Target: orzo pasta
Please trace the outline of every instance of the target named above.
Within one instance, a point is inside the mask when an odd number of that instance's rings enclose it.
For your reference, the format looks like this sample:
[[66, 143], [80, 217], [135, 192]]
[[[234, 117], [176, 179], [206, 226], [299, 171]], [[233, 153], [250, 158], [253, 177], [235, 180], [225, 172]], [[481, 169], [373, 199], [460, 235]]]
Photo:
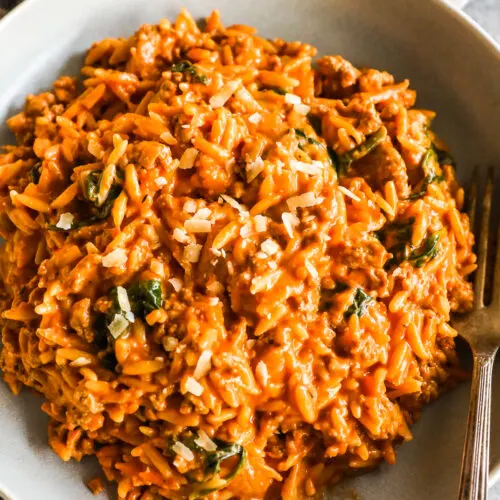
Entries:
[[[119, 498], [295, 499], [312, 497], [347, 473], [395, 459], [394, 445], [411, 438], [410, 428], [424, 405], [460, 378], [449, 314], [469, 308], [473, 293], [466, 277], [476, 269], [469, 222], [462, 210], [463, 191], [455, 180], [453, 160], [430, 128], [435, 113], [415, 108], [415, 92], [385, 71], [358, 69], [340, 56], [326, 56], [312, 62], [317, 50], [305, 43], [263, 39], [247, 25], [223, 26], [216, 11], [209, 16], [201, 30], [185, 10], [175, 21], [142, 26], [133, 37], [96, 42], [85, 55], [83, 86], [70, 76], [57, 79], [51, 91], [27, 97], [25, 110], [7, 121], [18, 142], [0, 152], [0, 230], [4, 241], [0, 260], [2, 319], [1, 367], [4, 379], [16, 394], [26, 385], [44, 395], [43, 410], [50, 416], [49, 443], [63, 461], [95, 454], [108, 480], [117, 481]], [[95, 479], [90, 487], [98, 492], [103, 486]]]

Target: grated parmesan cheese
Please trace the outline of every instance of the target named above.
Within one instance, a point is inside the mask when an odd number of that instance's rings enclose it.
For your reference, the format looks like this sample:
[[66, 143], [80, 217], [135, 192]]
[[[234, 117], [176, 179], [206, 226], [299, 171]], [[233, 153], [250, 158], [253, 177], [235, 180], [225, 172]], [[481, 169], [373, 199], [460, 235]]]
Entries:
[[246, 238], [250, 236], [251, 235], [253, 231], [252, 224], [249, 222], [248, 222], [241, 227], [240, 231], [240, 235], [242, 238]]
[[160, 188], [164, 186], [168, 183], [167, 179], [164, 177], [160, 176], [156, 178], [154, 182], [155, 182], [156, 186]]
[[118, 248], [105, 255], [102, 259], [102, 265], [107, 268], [114, 267], [118, 267], [122, 266], [126, 264], [128, 259], [127, 256], [127, 252], [123, 248]]
[[134, 323], [135, 319], [135, 316], [133, 312], [132, 311], [128, 311], [127, 313], [126, 311], [125, 317], [129, 323]]
[[199, 152], [196, 148], [192, 147], [187, 149], [183, 152], [183, 153], [180, 159], [178, 168], [181, 169], [189, 169], [193, 167], [196, 159], [199, 153]]
[[212, 281], [214, 282], [208, 284], [206, 287], [207, 291], [214, 294], [218, 294], [223, 293], [224, 289], [223, 285], [220, 282], [216, 281]]
[[254, 113], [248, 117], [248, 120], [250, 123], [257, 124], [262, 120], [262, 116], [260, 113], [256, 112]]
[[179, 343], [177, 338], [169, 336], [162, 338], [162, 343], [165, 351], [169, 352], [173, 351], [177, 348], [178, 344]]
[[290, 166], [293, 170], [308, 174], [308, 175], [319, 176], [323, 174], [324, 168], [322, 162], [318, 161], [313, 161], [312, 163], [308, 163], [292, 159], [290, 162]]
[[59, 219], [57, 223], [56, 222], [56, 227], [64, 230], [68, 230], [72, 228], [72, 226], [74, 219], [74, 215], [70, 213], [64, 213], [62, 214], [61, 214]]
[[181, 243], [185, 244], [190, 242], [190, 238], [189, 238], [184, 230], [180, 228], [175, 228], [173, 232], [173, 239]]
[[309, 112], [311, 108], [311, 107], [305, 104], [301, 103], [294, 105], [294, 111], [295, 111], [300, 114], [306, 116]]
[[301, 100], [300, 96], [294, 95], [296, 94], [286, 93], [284, 97], [284, 100], [286, 103], [296, 105], [301, 104]]
[[315, 193], [311, 192], [306, 192], [306, 193], [288, 198], [287, 203], [288, 207], [292, 212], [299, 208], [308, 208], [320, 204], [323, 199], [316, 197]]
[[187, 461], [193, 461], [195, 457], [193, 453], [187, 446], [182, 443], [178, 441], [172, 446], [172, 449], [176, 454], [182, 458]]
[[198, 244], [188, 244], [184, 249], [184, 257], [187, 261], [191, 263], [195, 263], [199, 261], [200, 255], [202, 249], [202, 245]]
[[193, 200], [187, 200], [184, 204], [183, 209], [185, 212], [190, 213], [192, 214], [196, 212], [197, 208], [197, 205], [195, 201]]
[[198, 219], [192, 218], [194, 219], [189, 219], [184, 222], [184, 226], [187, 231], [191, 233], [208, 233], [212, 230], [211, 222], [207, 220]]
[[300, 223], [300, 221], [297, 216], [289, 212], [284, 212], [282, 215], [282, 219], [285, 229], [291, 239], [293, 236], [294, 227], [298, 226]]
[[246, 172], [247, 182], [249, 183], [253, 181], [264, 169], [264, 162], [261, 157], [257, 157], [255, 161], [246, 165]]
[[239, 87], [241, 82], [235, 79], [234, 81], [230, 81], [223, 85], [221, 89], [215, 94], [210, 98], [209, 103], [211, 107], [215, 109], [223, 106], [230, 98]]
[[187, 377], [185, 384], [185, 388], [186, 392], [188, 392], [198, 397], [203, 393], [204, 389], [203, 387], [195, 378], [191, 377]]
[[261, 247], [262, 251], [269, 256], [271, 256], [277, 253], [281, 248], [277, 242], [270, 238], [269, 238], [262, 242]]
[[212, 214], [211, 210], [209, 208], [205, 207], [200, 209], [193, 215], [193, 219], [208, 219]]
[[197, 362], [194, 373], [193, 375], [195, 379], [199, 379], [206, 375], [210, 369], [211, 365], [212, 351], [208, 350], [204, 350], [201, 354]]
[[361, 200], [361, 198], [360, 198], [351, 191], [348, 189], [344, 187], [339, 185], [338, 187], [337, 185], [338, 190], [343, 193], [343, 194], [356, 201], [360, 202]]
[[248, 212], [244, 206], [243, 206], [233, 198], [227, 195], [223, 194], [219, 196], [224, 201], [229, 204], [232, 208], [236, 209], [237, 211], [243, 214], [247, 214]]
[[211, 452], [216, 451], [217, 447], [217, 445], [210, 438], [206, 433], [206, 432], [200, 429], [198, 432], [198, 438], [193, 441], [201, 448], [209, 452]]
[[120, 335], [129, 327], [129, 323], [123, 316], [119, 314], [115, 314], [115, 315], [112, 321], [108, 326], [108, 329], [113, 337], [116, 339], [120, 337]]
[[124, 312], [130, 312], [131, 310], [129, 299], [127, 292], [125, 288], [121, 286], [117, 286], [117, 300], [120, 307]]
[[267, 290], [271, 290], [278, 280], [281, 275], [280, 271], [274, 271], [264, 276], [257, 276], [252, 279], [251, 283], [250, 292], [254, 295], [262, 291]]
[[182, 288], [183, 284], [181, 280], [177, 278], [173, 277], [175, 278], [170, 278], [168, 281], [176, 292], [179, 292]]
[[263, 387], [267, 387], [267, 386], [269, 379], [269, 374], [267, 366], [264, 361], [263, 362], [262, 360], [258, 362], [256, 366], [255, 371], [256, 376], [260, 383]]
[[79, 357], [69, 363], [69, 366], [74, 367], [82, 367], [91, 364], [91, 360], [82, 356], [83, 357]]
[[266, 231], [267, 229], [267, 217], [264, 216], [259, 214], [255, 216], [254, 220], [255, 224], [255, 228], [256, 232], [261, 233]]
[[319, 279], [319, 275], [317, 270], [313, 264], [311, 263], [309, 259], [306, 259], [305, 262], [305, 266], [312, 278], [316, 280]]

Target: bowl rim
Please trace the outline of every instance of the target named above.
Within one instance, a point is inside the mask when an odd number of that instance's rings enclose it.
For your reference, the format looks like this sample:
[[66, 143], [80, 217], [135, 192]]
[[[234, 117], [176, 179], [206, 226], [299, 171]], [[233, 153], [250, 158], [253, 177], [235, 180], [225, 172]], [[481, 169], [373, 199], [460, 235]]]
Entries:
[[[444, 12], [448, 16], [453, 18], [466, 30], [474, 34], [484, 47], [487, 50], [500, 61], [500, 42], [498, 42], [476, 21], [469, 16], [463, 9], [444, 0], [427, 0], [436, 8]], [[52, 0], [25, 0], [15, 7], [0, 19], [0, 38], [5, 30], [11, 23], [22, 22], [22, 17], [30, 11], [34, 6], [43, 2], [47, 9], [47, 3]], [[490, 488], [500, 481], [500, 456], [498, 461], [490, 470], [488, 484]], [[0, 494], [7, 500], [14, 498], [6, 491], [4, 486], [0, 485]]]

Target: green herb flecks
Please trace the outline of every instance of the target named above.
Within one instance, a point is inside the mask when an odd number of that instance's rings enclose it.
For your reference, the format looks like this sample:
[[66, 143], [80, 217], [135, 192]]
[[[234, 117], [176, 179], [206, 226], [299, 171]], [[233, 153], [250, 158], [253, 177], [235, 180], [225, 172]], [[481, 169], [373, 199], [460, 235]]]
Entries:
[[283, 95], [283, 96], [287, 94], [287, 92], [285, 89], [278, 87], [268, 87], [262, 90], [266, 90], [271, 91], [279, 95]]
[[322, 122], [320, 117], [313, 115], [310, 112], [307, 116], [307, 117], [311, 126], [314, 130], [317, 135], [321, 137], [322, 135]]
[[33, 165], [29, 171], [29, 176], [31, 180], [34, 184], [38, 184], [41, 176], [41, 170], [42, 162], [40, 161]]
[[184, 60], [179, 62], [172, 65], [171, 70], [174, 73], [182, 73], [190, 75], [195, 82], [201, 83], [205, 85], [207, 84], [207, 77], [199, 72], [199, 71], [190, 61]]
[[339, 158], [339, 157], [333, 148], [328, 146], [327, 148], [327, 152], [332, 166], [335, 170], [338, 176], [341, 174], [341, 164]]
[[143, 317], [155, 310], [163, 306], [162, 288], [161, 281], [154, 279], [137, 282], [131, 285], [127, 291], [131, 305], [132, 310], [135, 314]]
[[366, 156], [385, 140], [387, 134], [387, 130], [383, 125], [375, 132], [367, 136], [365, 142], [357, 146], [353, 149], [341, 155], [338, 155], [338, 165], [337, 170], [339, 175], [345, 175], [348, 171], [349, 168], [352, 163]]
[[306, 135], [303, 129], [294, 129], [296, 136], [304, 140], [309, 144], [314, 145], [321, 145], [321, 143], [317, 140], [313, 138]]
[[[236, 443], [230, 443], [220, 440], [215, 439], [214, 441], [217, 446], [217, 450], [210, 452], [198, 448], [198, 452], [204, 457], [205, 470], [204, 468], [205, 479], [194, 486], [194, 490], [189, 495], [190, 500], [202, 498], [215, 491], [222, 489], [228, 485], [244, 467], [246, 460], [246, 451], [242, 446]], [[222, 477], [220, 475], [222, 463], [233, 457], [237, 457], [237, 461], [228, 474]]]
[[438, 157], [436, 153], [432, 147], [426, 151], [422, 158], [421, 167], [424, 173], [424, 179], [422, 182], [421, 188], [416, 192], [411, 194], [408, 198], [410, 200], [418, 199], [424, 196], [427, 192], [429, 184], [434, 182], [438, 183], [443, 181], [444, 179], [442, 175], [438, 173], [437, 169], [439, 165], [438, 164]]
[[92, 215], [89, 218], [78, 221], [74, 221], [70, 229], [63, 229], [51, 224], [47, 228], [54, 231], [62, 231], [78, 229], [98, 223], [108, 218], [111, 212], [114, 202], [121, 192], [122, 188], [121, 184], [116, 182], [111, 186], [106, 199], [101, 205], [98, 205], [98, 196], [102, 173], [94, 171], [87, 175], [84, 182], [84, 198], [90, 203]]
[[[410, 217], [409, 219], [400, 221], [394, 221], [388, 224], [383, 228], [379, 230], [374, 232], [374, 236], [383, 243], [386, 242], [391, 246], [391, 242], [395, 240], [399, 242], [403, 242], [407, 243], [411, 239], [413, 228], [414, 221], [414, 217]], [[387, 242], [389, 237], [391, 241]]]
[[439, 149], [433, 142], [432, 146], [432, 150], [433, 149], [437, 157], [438, 163], [442, 166], [446, 165], [450, 165], [454, 167], [456, 167], [456, 163], [454, 159], [451, 154], [447, 151], [442, 149]]
[[414, 267], [419, 268], [423, 267], [427, 263], [437, 256], [439, 252], [439, 248], [438, 245], [440, 237], [439, 231], [429, 237], [425, 242], [420, 250], [412, 251], [408, 258]]
[[353, 301], [351, 305], [347, 309], [345, 315], [349, 317], [354, 314], [360, 317], [365, 313], [370, 304], [374, 299], [360, 288], [356, 288]]

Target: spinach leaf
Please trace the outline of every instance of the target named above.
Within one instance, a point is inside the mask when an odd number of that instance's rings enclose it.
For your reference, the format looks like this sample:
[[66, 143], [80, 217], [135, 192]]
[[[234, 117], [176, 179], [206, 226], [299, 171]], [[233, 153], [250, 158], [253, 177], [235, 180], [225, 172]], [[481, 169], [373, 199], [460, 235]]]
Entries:
[[[103, 204], [99, 206], [97, 205], [99, 189], [101, 180], [101, 173], [99, 172], [93, 171], [86, 176], [84, 184], [84, 198], [91, 203], [93, 214], [89, 218], [78, 221], [74, 221], [70, 230], [78, 229], [84, 227], [98, 223], [108, 218], [111, 212], [114, 202], [121, 192], [122, 188], [121, 184], [115, 182], [111, 187], [107, 197]], [[52, 224], [48, 225], [48, 229], [55, 231], [66, 231], [66, 229], [62, 229]]]
[[315, 145], [321, 145], [321, 143], [315, 139], [311, 137], [308, 137], [302, 129], [294, 129], [295, 134], [299, 137], [307, 141], [308, 144]]
[[267, 90], [272, 91], [277, 94], [280, 95], [286, 95], [287, 91], [285, 89], [278, 87], [269, 87], [262, 90]]
[[397, 240], [403, 242], [407, 242], [411, 239], [412, 233], [412, 229], [414, 222], [414, 217], [410, 217], [409, 219], [400, 221], [395, 221], [388, 224], [383, 228], [377, 231], [374, 231], [374, 235], [379, 241], [384, 242], [388, 236], [394, 237]]
[[207, 77], [199, 72], [196, 67], [190, 61], [184, 60], [179, 62], [172, 65], [171, 70], [174, 73], [183, 73], [191, 75], [192, 79], [196, 82], [201, 83], [205, 85], [207, 84]]
[[387, 130], [383, 125], [375, 132], [367, 136], [365, 142], [357, 146], [351, 150], [339, 156], [338, 155], [339, 165], [339, 174], [342, 175], [346, 174], [351, 164], [367, 155], [381, 143], [384, 141], [387, 135]]
[[99, 189], [101, 178], [101, 173], [97, 171], [92, 171], [86, 176], [84, 184], [84, 195], [87, 200], [97, 205]]
[[136, 315], [145, 316], [154, 310], [161, 308], [163, 304], [161, 280], [151, 279], [137, 282], [130, 286], [128, 290], [127, 290], [132, 310]]
[[29, 171], [29, 176], [31, 180], [34, 184], [38, 184], [41, 176], [41, 169], [42, 163], [43, 162], [39, 161], [33, 165]]
[[440, 149], [433, 143], [431, 147], [434, 151], [437, 157], [438, 162], [441, 166], [446, 165], [450, 165], [454, 167], [456, 167], [456, 163], [453, 157], [448, 151]]
[[390, 250], [392, 257], [385, 262], [384, 269], [387, 270], [400, 265], [404, 261], [409, 259], [410, 253], [409, 247], [407, 243], [402, 242], [393, 246]]
[[[213, 492], [221, 489], [227, 486], [236, 475], [241, 471], [245, 464], [246, 460], [246, 451], [242, 446], [236, 443], [230, 443], [216, 439], [214, 441], [217, 446], [217, 450], [210, 452], [203, 450], [198, 450], [205, 455], [205, 476], [207, 479], [195, 486], [195, 490], [189, 496], [190, 500], [202, 498]], [[233, 457], [239, 457], [231, 472], [223, 478], [219, 477], [222, 462]]]
[[408, 200], [418, 199], [424, 196], [427, 192], [428, 187], [430, 183], [436, 182], [438, 183], [443, 181], [444, 179], [442, 175], [438, 175], [436, 171], [436, 163], [438, 158], [433, 148], [432, 147], [426, 151], [422, 158], [421, 167], [425, 176], [420, 190], [408, 196]]
[[347, 309], [345, 314], [348, 317], [354, 314], [358, 315], [358, 318], [362, 316], [366, 311], [369, 305], [374, 299], [360, 288], [357, 288], [354, 297], [353, 302]]
[[321, 119], [317, 116], [312, 115], [309, 113], [307, 117], [308, 117], [311, 126], [314, 130], [318, 136], [322, 136], [322, 123]]
[[428, 262], [437, 256], [439, 252], [438, 243], [439, 243], [440, 235], [438, 231], [429, 237], [425, 242], [422, 249], [419, 251], [414, 251], [409, 255], [408, 259], [412, 264], [415, 267], [419, 268], [424, 266]]
[[337, 175], [340, 175], [341, 171], [341, 164], [339, 158], [339, 157], [335, 151], [332, 147], [328, 146], [327, 148], [327, 152], [329, 156], [332, 166], [335, 170], [337, 173]]

